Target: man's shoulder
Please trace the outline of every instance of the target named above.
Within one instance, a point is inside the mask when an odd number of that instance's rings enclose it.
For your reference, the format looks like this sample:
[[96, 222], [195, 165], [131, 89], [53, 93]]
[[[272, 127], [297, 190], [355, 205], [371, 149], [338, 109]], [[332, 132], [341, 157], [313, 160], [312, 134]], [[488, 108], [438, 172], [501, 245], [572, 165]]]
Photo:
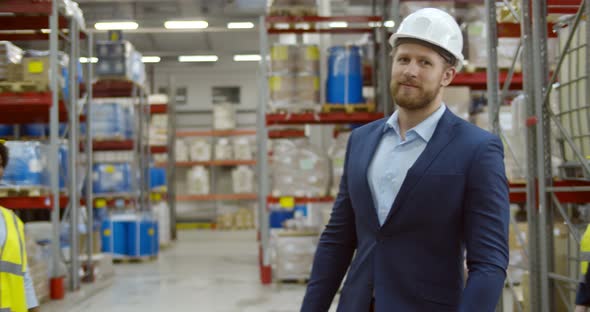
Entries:
[[389, 118], [388, 116], [383, 118], [382, 118], [363, 125], [359, 127], [354, 129], [353, 132], [356, 136], [370, 133], [377, 129], [383, 129], [384, 126], [385, 128], [385, 124]]

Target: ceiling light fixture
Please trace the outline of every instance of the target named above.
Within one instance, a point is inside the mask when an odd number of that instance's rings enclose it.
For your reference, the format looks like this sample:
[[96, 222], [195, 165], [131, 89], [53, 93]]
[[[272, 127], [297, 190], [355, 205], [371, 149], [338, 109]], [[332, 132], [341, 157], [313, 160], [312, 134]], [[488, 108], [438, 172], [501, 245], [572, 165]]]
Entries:
[[330, 28], [344, 28], [348, 27], [348, 23], [346, 22], [342, 22], [336, 21], [338, 22], [330, 22], [329, 25]]
[[118, 22], [99, 22], [94, 25], [95, 29], [100, 30], [134, 30], [138, 28], [138, 23], [131, 21], [120, 21]]
[[161, 60], [162, 59], [158, 56], [143, 56], [141, 60], [142, 60], [143, 63], [159, 63]]
[[204, 29], [208, 27], [208, 23], [205, 21], [199, 20], [191, 21], [187, 21], [174, 20], [170, 21], [166, 21], [163, 26], [167, 29]]
[[215, 62], [218, 60], [218, 56], [214, 55], [186, 55], [182, 56], [179, 56], [178, 59], [179, 62]]
[[237, 62], [244, 61], [259, 61], [261, 60], [261, 56], [257, 54], [237, 54], [233, 56], [233, 60]]
[[249, 29], [254, 28], [254, 24], [251, 22], [231, 22], [227, 24], [227, 28], [230, 29]]
[[392, 20], [387, 20], [384, 24], [385, 27], [392, 28], [395, 26], [395, 22]]
[[[89, 59], [86, 57], [80, 57], [79, 59], [80, 63], [88, 63], [89, 61]], [[96, 63], [98, 62], [98, 58], [94, 57], [91, 57], [90, 60], [91, 64], [92, 63]]]

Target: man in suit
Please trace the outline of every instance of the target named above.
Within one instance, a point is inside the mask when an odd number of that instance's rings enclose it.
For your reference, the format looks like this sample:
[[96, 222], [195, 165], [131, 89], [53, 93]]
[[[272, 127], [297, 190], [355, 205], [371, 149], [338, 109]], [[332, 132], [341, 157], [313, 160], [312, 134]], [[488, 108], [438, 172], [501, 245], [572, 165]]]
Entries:
[[[463, 42], [461, 31], [453, 17], [438, 9], [422, 9], [408, 16], [390, 40], [393, 50], [391, 94], [399, 108], [393, 115], [359, 128], [352, 132], [348, 143], [344, 171], [329, 223], [322, 235], [316, 252], [311, 276], [301, 310], [305, 312], [323, 312], [328, 310], [344, 276], [349, 271], [340, 296], [338, 311], [347, 312], [375, 311], [379, 312], [454, 311], [494, 311], [503, 287], [508, 261], [508, 234], [509, 212], [508, 186], [503, 163], [503, 145], [499, 138], [459, 118], [447, 109], [442, 101], [443, 90], [453, 79], [463, 60], [462, 52]], [[469, 274], [464, 287], [463, 270], [465, 250]]]

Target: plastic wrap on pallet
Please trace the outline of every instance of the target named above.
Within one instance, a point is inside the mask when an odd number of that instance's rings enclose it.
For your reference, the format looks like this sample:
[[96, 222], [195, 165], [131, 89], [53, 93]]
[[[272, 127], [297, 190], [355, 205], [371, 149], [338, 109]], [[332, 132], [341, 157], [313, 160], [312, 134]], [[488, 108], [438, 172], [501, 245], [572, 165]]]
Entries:
[[98, 194], [103, 193], [115, 193], [130, 192], [132, 185], [132, 176], [130, 164], [124, 163], [118, 163], [114, 164], [93, 164], [93, 191]]
[[271, 262], [273, 265], [273, 272], [276, 279], [283, 280], [289, 280], [294, 279], [299, 280], [304, 279], [308, 279], [310, 275], [313, 262], [313, 258], [317, 247], [318, 239], [318, 235], [300, 236], [296, 235], [290, 236], [286, 236], [284, 230], [277, 230], [272, 233], [271, 238]]
[[6, 41], [0, 41], [0, 81], [5, 80], [12, 80], [9, 78], [13, 75], [10, 74], [11, 66], [21, 63], [23, 54], [23, 50], [18, 47], [10, 42]]
[[127, 99], [122, 99], [114, 98], [112, 99], [104, 99], [96, 100], [93, 108], [92, 121], [93, 137], [100, 139], [128, 139], [133, 137], [134, 113], [132, 102]]
[[130, 42], [124, 40], [122, 41], [100, 41], [96, 43], [96, 53], [99, 60], [96, 67], [97, 76], [108, 78], [121, 78], [133, 81], [142, 84], [145, 82], [146, 77], [145, 66], [141, 60], [142, 56], [133, 46]]
[[213, 108], [213, 128], [219, 130], [227, 130], [236, 128], [236, 112], [235, 105], [230, 103], [225, 103], [221, 104], [215, 104]]
[[48, 269], [50, 260], [43, 252], [43, 251], [36, 241], [27, 234], [26, 237], [25, 246], [27, 253], [28, 272], [33, 282], [33, 285], [37, 299], [41, 302], [46, 302], [49, 298], [49, 284]]
[[182, 139], [177, 139], [175, 142], [175, 153], [176, 161], [179, 162], [185, 162], [189, 160], [189, 152], [186, 141]]
[[72, 17], [73, 18], [78, 22], [79, 26], [81, 29], [85, 29], [86, 27], [84, 16], [82, 11], [79, 7], [78, 3], [75, 2], [71, 0], [63, 0], [63, 8], [64, 6], [66, 16]]
[[189, 194], [200, 195], [204, 195], [209, 194], [210, 190], [209, 174], [209, 170], [202, 166], [196, 166], [187, 171], [186, 181], [187, 186], [187, 190]]
[[330, 192], [332, 196], [337, 195], [342, 175], [344, 170], [344, 166], [346, 150], [348, 141], [350, 136], [350, 132], [346, 132], [344, 133], [340, 133], [328, 151], [328, 154], [330, 158], [332, 167], [332, 179]]
[[311, 144], [308, 139], [298, 139], [294, 140], [278, 140], [273, 143], [272, 171], [272, 192], [273, 196], [325, 196], [328, 190], [330, 178], [330, 164], [328, 156], [319, 148]]
[[32, 141], [7, 141], [6, 145], [8, 149], [10, 157], [2, 178], [3, 184], [18, 186], [48, 186], [48, 168], [47, 163], [48, 147], [40, 142]]
[[234, 193], [254, 193], [254, 179], [255, 175], [253, 169], [247, 166], [239, 166], [232, 171], [232, 175], [233, 189]]
[[160, 246], [164, 245], [168, 245], [171, 241], [170, 228], [171, 225], [170, 220], [170, 210], [168, 205], [166, 201], [160, 201], [153, 206], [154, 214], [156, 218], [158, 223], [159, 233], [159, 242]]

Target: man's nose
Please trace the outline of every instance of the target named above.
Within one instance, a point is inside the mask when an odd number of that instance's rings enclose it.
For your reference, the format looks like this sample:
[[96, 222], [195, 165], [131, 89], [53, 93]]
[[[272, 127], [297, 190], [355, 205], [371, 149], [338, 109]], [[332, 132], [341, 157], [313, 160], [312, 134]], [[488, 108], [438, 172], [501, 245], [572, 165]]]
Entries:
[[403, 73], [405, 77], [409, 77], [414, 78], [417, 76], [418, 68], [416, 62], [412, 61], [405, 66]]

